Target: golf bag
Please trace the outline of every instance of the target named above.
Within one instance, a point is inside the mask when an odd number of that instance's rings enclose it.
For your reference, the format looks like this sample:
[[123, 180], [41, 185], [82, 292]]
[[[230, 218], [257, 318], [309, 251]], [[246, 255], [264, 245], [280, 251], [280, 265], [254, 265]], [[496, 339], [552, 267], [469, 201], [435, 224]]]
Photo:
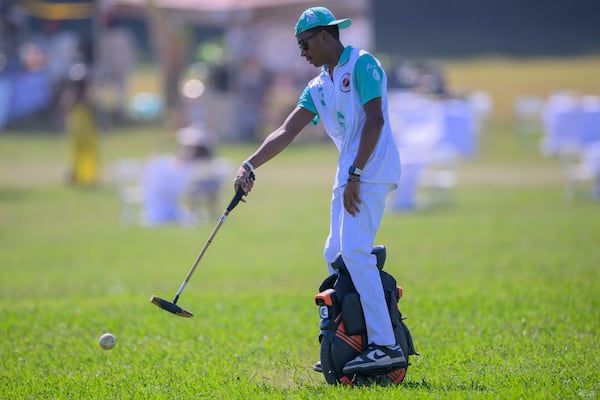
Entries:
[[[402, 382], [406, 373], [406, 368], [398, 368], [379, 371], [365, 375], [344, 375], [343, 368], [345, 364], [363, 352], [368, 344], [367, 334], [364, 316], [359, 295], [355, 288], [348, 271], [340, 254], [331, 265], [336, 272], [325, 279], [319, 288], [319, 293], [314, 297], [321, 318], [319, 336], [321, 365], [327, 384], [363, 385], [372, 383], [385, 384], [398, 384]], [[417, 355], [408, 327], [404, 324], [402, 315], [398, 307], [398, 302], [402, 295], [402, 288], [398, 286], [395, 279], [383, 269], [386, 257], [386, 248], [382, 244], [373, 248], [371, 254], [375, 255], [380, 272], [385, 295], [397, 344], [401, 347], [408, 362], [409, 355]]]

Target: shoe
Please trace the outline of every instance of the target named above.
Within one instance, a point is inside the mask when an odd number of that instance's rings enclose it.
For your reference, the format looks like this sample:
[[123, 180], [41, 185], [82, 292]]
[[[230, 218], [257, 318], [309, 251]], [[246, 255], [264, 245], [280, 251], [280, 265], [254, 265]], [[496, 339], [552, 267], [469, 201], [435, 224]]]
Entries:
[[358, 373], [375, 372], [381, 370], [385, 370], [401, 368], [406, 368], [408, 365], [407, 360], [400, 346], [399, 345], [391, 346], [386, 346], [370, 345], [364, 352], [344, 365], [343, 373], [347, 375]]
[[315, 363], [313, 367], [313, 370], [320, 373], [324, 373], [323, 372], [322, 366], [320, 361], [316, 363]]

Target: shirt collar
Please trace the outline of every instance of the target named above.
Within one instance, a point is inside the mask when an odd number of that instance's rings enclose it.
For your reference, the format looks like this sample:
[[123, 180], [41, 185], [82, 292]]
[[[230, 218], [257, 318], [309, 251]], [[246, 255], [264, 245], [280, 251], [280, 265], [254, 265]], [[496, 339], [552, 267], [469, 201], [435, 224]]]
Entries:
[[[345, 47], [338, 61], [338, 65], [343, 65], [349, 61], [351, 53], [353, 49], [353, 47], [349, 45]], [[324, 65], [322, 68], [322, 74], [328, 74], [327, 66]]]
[[339, 60], [338, 65], [342, 65], [346, 63], [350, 59], [350, 55], [353, 49], [352, 46], [346, 46], [343, 51], [341, 55]]

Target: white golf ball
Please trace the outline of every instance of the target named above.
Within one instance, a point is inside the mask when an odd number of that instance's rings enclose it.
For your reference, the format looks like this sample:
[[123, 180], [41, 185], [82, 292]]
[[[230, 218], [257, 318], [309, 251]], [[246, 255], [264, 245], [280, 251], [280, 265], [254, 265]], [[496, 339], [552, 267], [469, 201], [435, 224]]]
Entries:
[[105, 333], [100, 337], [99, 342], [100, 346], [105, 350], [109, 350], [113, 348], [116, 344], [116, 340], [115, 336], [111, 333]]

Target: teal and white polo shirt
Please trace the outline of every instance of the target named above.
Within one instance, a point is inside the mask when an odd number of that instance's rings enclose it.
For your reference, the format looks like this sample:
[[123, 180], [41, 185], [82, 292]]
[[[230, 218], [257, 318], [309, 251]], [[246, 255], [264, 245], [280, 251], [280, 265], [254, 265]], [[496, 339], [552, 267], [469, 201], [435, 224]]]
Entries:
[[348, 168], [353, 162], [358, 151], [362, 129], [365, 121], [363, 105], [374, 98], [381, 97], [383, 114], [385, 121], [376, 146], [363, 170], [361, 181], [367, 183], [386, 183], [397, 184], [400, 176], [400, 160], [397, 148], [391, 132], [388, 115], [387, 79], [379, 61], [366, 51], [346, 46], [334, 71], [332, 81], [325, 66], [319, 75], [310, 81], [300, 97], [297, 105], [317, 114], [313, 123], [321, 120], [327, 133], [331, 138], [340, 152], [334, 188], [346, 183], [348, 176]]

